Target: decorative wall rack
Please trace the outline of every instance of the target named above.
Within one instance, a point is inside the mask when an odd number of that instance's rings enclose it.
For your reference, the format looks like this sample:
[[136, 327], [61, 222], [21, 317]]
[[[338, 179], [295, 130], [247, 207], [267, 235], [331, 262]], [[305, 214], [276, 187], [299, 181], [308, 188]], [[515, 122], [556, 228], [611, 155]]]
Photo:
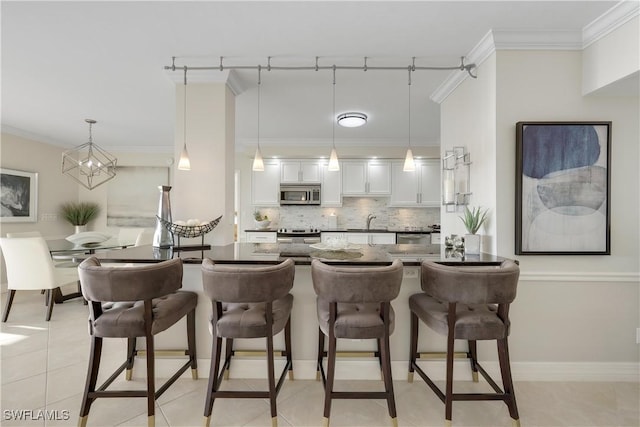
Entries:
[[319, 65], [320, 57], [315, 56], [315, 65], [305, 66], [277, 66], [271, 64], [271, 56], [267, 57], [267, 65], [228, 65], [224, 64], [224, 56], [219, 56], [219, 65], [215, 66], [176, 66], [175, 61], [177, 57], [172, 57], [172, 64], [163, 68], [170, 71], [182, 70], [216, 70], [220, 71], [229, 70], [240, 70], [263, 69], [267, 71], [278, 70], [303, 71], [336, 70], [359, 70], [363, 71], [376, 70], [399, 70], [412, 72], [422, 70], [455, 70], [466, 71], [471, 78], [478, 78], [472, 71], [477, 67], [474, 63], [465, 64], [464, 57], [461, 57], [460, 64], [456, 66], [426, 66], [416, 65], [416, 58], [412, 56], [412, 63], [406, 66], [370, 66], [367, 64], [369, 57], [364, 57], [362, 66], [356, 66], [338, 65], [334, 64], [330, 65]]

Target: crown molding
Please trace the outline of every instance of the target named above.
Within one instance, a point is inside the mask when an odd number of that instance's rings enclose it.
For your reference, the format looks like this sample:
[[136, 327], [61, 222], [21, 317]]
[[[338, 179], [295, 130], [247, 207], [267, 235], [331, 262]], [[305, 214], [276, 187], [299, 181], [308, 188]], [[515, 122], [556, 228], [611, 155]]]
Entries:
[[[494, 38], [494, 32], [490, 29], [482, 38], [470, 52], [465, 57], [466, 63], [474, 63], [476, 66], [476, 73], [481, 64], [496, 50]], [[443, 102], [465, 79], [469, 78], [469, 74], [465, 72], [460, 72], [456, 71], [451, 73], [435, 90], [430, 97], [431, 100], [439, 104]]]
[[640, 15], [640, 1], [635, 0], [622, 1], [614, 6], [602, 15], [584, 27], [582, 35], [582, 47], [585, 48], [612, 32], [630, 20]]
[[47, 137], [40, 134], [13, 127], [8, 125], [2, 124], [1, 131], [3, 134], [7, 134], [15, 136], [33, 141], [43, 143], [50, 145], [61, 147], [67, 149], [72, 148], [74, 145]]
[[[239, 75], [237, 71], [226, 69], [222, 71], [208, 70], [188, 69], [187, 83], [225, 83], [236, 97], [247, 89], [247, 85]], [[176, 84], [184, 84], [184, 69], [177, 66], [175, 70], [166, 70], [166, 74], [170, 80]]]

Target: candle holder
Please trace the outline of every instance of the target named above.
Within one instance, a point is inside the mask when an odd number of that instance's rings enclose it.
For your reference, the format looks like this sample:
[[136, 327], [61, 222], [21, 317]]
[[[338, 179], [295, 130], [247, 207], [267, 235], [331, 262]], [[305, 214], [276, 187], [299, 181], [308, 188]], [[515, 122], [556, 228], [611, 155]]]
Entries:
[[446, 150], [442, 160], [443, 164], [442, 179], [442, 202], [446, 209], [446, 212], [456, 212], [459, 206], [469, 205], [470, 191], [470, 154], [466, 151], [464, 147], [454, 147], [450, 150]]

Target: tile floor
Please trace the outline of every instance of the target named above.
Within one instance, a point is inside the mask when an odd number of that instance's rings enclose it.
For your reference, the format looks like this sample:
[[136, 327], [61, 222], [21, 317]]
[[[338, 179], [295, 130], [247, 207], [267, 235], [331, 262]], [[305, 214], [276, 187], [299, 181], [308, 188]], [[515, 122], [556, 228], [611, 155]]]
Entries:
[[[0, 326], [1, 377], [1, 426], [76, 426], [88, 359], [87, 308], [77, 299], [55, 306], [51, 322], [44, 322], [45, 309], [42, 296], [35, 292], [17, 292], [8, 322]], [[515, 386], [522, 426], [550, 426], [640, 426], [640, 383], [576, 382], [516, 382]], [[156, 426], [201, 426], [207, 380], [180, 379], [157, 401]], [[278, 400], [279, 426], [319, 426], [322, 422], [323, 390], [320, 382], [308, 380], [286, 380]], [[394, 381], [399, 426], [443, 426], [444, 406], [422, 382], [407, 383], [403, 378]], [[212, 426], [271, 426], [268, 401], [257, 399], [219, 399], [214, 406]], [[88, 426], [146, 426], [146, 405], [144, 399], [99, 399], [92, 405]], [[333, 404], [331, 422], [332, 427], [361, 426], [390, 426], [385, 401], [339, 400]], [[506, 405], [499, 402], [460, 402], [454, 405], [453, 426], [511, 426]], [[124, 360], [123, 345], [115, 340], [105, 340], [102, 379]], [[344, 390], [359, 387], [373, 390], [382, 387], [378, 381], [338, 381], [336, 386]], [[229, 389], [266, 387], [266, 381], [233, 379], [224, 384]], [[143, 388], [144, 380], [126, 382], [122, 377], [114, 385], [121, 387]], [[476, 388], [484, 386], [468, 382], [457, 382], [457, 390]], [[13, 419], [20, 409], [22, 414], [36, 420]], [[48, 414], [53, 420], [44, 420], [42, 414]]]

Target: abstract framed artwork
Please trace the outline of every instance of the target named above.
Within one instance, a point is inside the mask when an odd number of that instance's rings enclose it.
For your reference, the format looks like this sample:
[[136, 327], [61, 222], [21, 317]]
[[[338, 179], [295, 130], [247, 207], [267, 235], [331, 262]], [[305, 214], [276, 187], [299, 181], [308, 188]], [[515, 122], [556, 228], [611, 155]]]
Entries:
[[21, 171], [3, 168], [0, 168], [0, 222], [6, 223], [13, 222], [37, 222], [38, 181], [38, 173]]
[[155, 215], [158, 211], [159, 193], [158, 186], [169, 185], [170, 172], [168, 167], [154, 166], [117, 166], [117, 177], [108, 183], [107, 202], [107, 227], [125, 227], [148, 228], [155, 227], [157, 220]]
[[610, 255], [610, 169], [611, 121], [592, 122], [517, 122], [516, 127], [516, 188], [515, 253], [519, 255]]

